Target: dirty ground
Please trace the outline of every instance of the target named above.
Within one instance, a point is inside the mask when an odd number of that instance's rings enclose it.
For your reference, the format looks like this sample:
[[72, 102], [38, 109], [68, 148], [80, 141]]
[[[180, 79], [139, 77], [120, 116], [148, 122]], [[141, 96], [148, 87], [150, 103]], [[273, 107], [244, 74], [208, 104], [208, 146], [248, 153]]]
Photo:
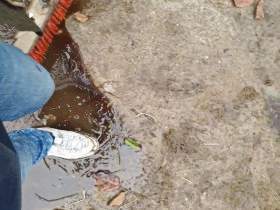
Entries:
[[[118, 209], [160, 209], [164, 210], [203, 209], [244, 209], [275, 210], [280, 208], [280, 183], [279, 179], [280, 147], [279, 133], [280, 91], [280, 36], [279, 14], [280, 6], [278, 0], [264, 1], [265, 18], [258, 21], [254, 19], [254, 7], [235, 8], [231, 0], [90, 0], [82, 2], [81, 12], [90, 18], [82, 24], [72, 16], [66, 21], [66, 27], [79, 47], [83, 62], [94, 83], [109, 99], [113, 106], [115, 120], [120, 127], [113, 148], [104, 150], [107, 169], [101, 161], [99, 167], [115, 172], [126, 194], [124, 205]], [[25, 201], [39, 206], [36, 210], [59, 208], [64, 209], [111, 209], [106, 203], [116, 194], [98, 191], [92, 178], [83, 177], [81, 173], [67, 173], [56, 165], [53, 160], [46, 160], [51, 163], [50, 170], [43, 164], [34, 169], [24, 189]], [[135, 152], [121, 143], [125, 136], [133, 137], [142, 144], [142, 152]], [[53, 199], [77, 193], [76, 197], [67, 198], [59, 203], [40, 200], [34, 193]], [[69, 169], [73, 163], [60, 160], [63, 168]], [[115, 156], [115, 148], [119, 148], [120, 154]]]

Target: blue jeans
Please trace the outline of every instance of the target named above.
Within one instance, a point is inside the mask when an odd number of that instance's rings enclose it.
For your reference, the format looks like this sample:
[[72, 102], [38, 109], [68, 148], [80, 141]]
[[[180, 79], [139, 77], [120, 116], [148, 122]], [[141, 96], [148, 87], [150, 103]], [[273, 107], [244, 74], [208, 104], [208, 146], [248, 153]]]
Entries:
[[[35, 62], [28, 56], [23, 53], [18, 49], [8, 44], [0, 43], [0, 121], [9, 121], [17, 119], [27, 114], [34, 112], [43, 106], [53, 94], [55, 88], [54, 83], [48, 72], [40, 65]], [[45, 157], [53, 142], [53, 138], [51, 134], [47, 132], [32, 128], [31, 128], [10, 132], [9, 137], [17, 153], [19, 159], [21, 171], [21, 175], [22, 181], [26, 176], [28, 171], [32, 166]]]

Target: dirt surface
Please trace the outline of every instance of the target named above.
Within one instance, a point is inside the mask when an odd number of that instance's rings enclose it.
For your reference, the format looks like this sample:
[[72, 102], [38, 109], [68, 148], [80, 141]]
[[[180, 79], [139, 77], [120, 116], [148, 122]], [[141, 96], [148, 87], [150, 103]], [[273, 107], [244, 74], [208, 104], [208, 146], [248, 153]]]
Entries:
[[[277, 0], [265, 1], [265, 19], [261, 21], [254, 20], [254, 7], [239, 9], [234, 7], [230, 0], [117, 0], [93, 0], [86, 2], [82, 13], [90, 17], [86, 23], [79, 23], [73, 18], [68, 19], [67, 28], [79, 46], [85, 63], [96, 85], [101, 87], [113, 103], [130, 135], [139, 140], [143, 146], [142, 162], [146, 178], [141, 183], [137, 183], [137, 193], [128, 192], [127, 204], [122, 209], [261, 209], [277, 210], [280, 205], [279, 160], [279, 119], [278, 114], [280, 109], [279, 92], [279, 58], [280, 38], [279, 13], [280, 5]], [[90, 203], [93, 209], [101, 209], [96, 204], [103, 201], [95, 198]]]
[[[265, 19], [260, 21], [254, 20], [254, 6], [246, 8], [235, 8], [231, 0], [83, 0], [77, 7], [90, 19], [83, 23], [77, 21], [71, 16], [66, 23], [67, 28], [80, 49], [83, 62], [95, 85], [110, 99], [118, 132], [112, 130], [109, 136], [114, 140], [98, 154], [88, 160], [72, 162], [50, 158], [46, 160], [48, 167], [43, 163], [35, 167], [24, 184], [23, 193], [23, 202], [25, 210], [51, 210], [57, 207], [61, 209], [98, 210], [113, 209], [107, 206], [108, 201], [121, 190], [127, 192], [124, 204], [120, 209], [198, 210], [203, 209], [236, 210], [240, 209], [279, 210], [280, 204], [280, 142], [279, 138], [280, 122], [280, 83], [280, 35], [279, 15], [280, 5], [277, 0], [265, 1]], [[96, 174], [100, 170], [106, 173], [101, 176], [118, 178], [122, 187], [112, 192], [103, 192], [97, 187]], [[142, 152], [136, 152], [121, 143], [125, 136], [135, 137], [142, 145]], [[9, 130], [32, 124], [39, 125], [35, 117], [31, 116], [16, 122], [6, 124]], [[50, 104], [60, 102], [58, 97], [51, 100]], [[64, 120], [65, 115], [61, 114], [58, 118]], [[70, 195], [74, 195], [64, 199], [57, 199]], [[70, 60], [66, 53], [63, 58]], [[87, 124], [82, 125], [88, 131]], [[42, 197], [52, 200], [47, 202]]]

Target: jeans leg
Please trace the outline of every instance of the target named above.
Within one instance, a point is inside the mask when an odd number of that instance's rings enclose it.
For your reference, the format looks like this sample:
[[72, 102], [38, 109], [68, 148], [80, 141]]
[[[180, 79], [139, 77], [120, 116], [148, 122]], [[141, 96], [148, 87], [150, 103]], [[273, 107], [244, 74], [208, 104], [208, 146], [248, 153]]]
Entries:
[[23, 116], [30, 113], [34, 112], [42, 107], [48, 100], [54, 92], [54, 83], [48, 72], [39, 64], [34, 61], [18, 49], [8, 44], [0, 43], [0, 121], [14, 120]]
[[[54, 83], [48, 72], [39, 64], [38, 64], [18, 49], [8, 44], [0, 43], [0, 121], [14, 120], [39, 109], [45, 104], [54, 92]], [[9, 133], [9, 137], [17, 153], [19, 159], [21, 170], [21, 176], [22, 180], [26, 177], [28, 170], [35, 164], [47, 155], [47, 153], [53, 142], [53, 138], [50, 133], [31, 128], [29, 129], [25, 129]]]
[[29, 129], [24, 129], [16, 131], [11, 132], [8, 134], [11, 141], [17, 153], [19, 159], [21, 172], [21, 180], [23, 181], [31, 167], [44, 158], [49, 150], [53, 143], [54, 138], [53, 137], [49, 132], [43, 131], [33, 128], [27, 128]]

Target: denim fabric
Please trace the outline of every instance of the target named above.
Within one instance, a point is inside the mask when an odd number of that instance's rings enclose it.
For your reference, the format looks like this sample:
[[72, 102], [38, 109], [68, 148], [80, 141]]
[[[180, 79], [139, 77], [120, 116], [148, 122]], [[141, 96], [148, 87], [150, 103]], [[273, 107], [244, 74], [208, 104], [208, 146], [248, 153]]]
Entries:
[[54, 91], [54, 83], [48, 72], [40, 65], [35, 62], [28, 56], [23, 53], [18, 49], [7, 44], [0, 43], [0, 121], [14, 120], [19, 118], [29, 113], [34, 112], [42, 107], [48, 100]]
[[[54, 92], [54, 83], [48, 72], [40, 65], [35, 62], [28, 56], [23, 53], [18, 49], [8, 44], [0, 43], [0, 121], [13, 120], [17, 119], [25, 115], [33, 112], [41, 108], [48, 100]], [[40, 160], [45, 157], [53, 142], [53, 138], [51, 134], [47, 132], [38, 130], [38, 129], [29, 128], [23, 130], [10, 132], [9, 137], [15, 149], [19, 159], [21, 170], [22, 180], [25, 177], [29, 169]]]
[[21, 179], [19, 161], [12, 144], [9, 139], [7, 134], [1, 122], [0, 123], [0, 209], [19, 210], [21, 209]]
[[8, 134], [9, 137], [17, 153], [19, 159], [21, 171], [21, 176], [22, 182], [31, 168], [31, 167], [41, 160], [46, 156], [49, 149], [53, 143], [53, 138], [51, 134], [47, 132], [32, 128], [27, 128], [29, 129], [18, 130], [20, 131], [14, 131]]

